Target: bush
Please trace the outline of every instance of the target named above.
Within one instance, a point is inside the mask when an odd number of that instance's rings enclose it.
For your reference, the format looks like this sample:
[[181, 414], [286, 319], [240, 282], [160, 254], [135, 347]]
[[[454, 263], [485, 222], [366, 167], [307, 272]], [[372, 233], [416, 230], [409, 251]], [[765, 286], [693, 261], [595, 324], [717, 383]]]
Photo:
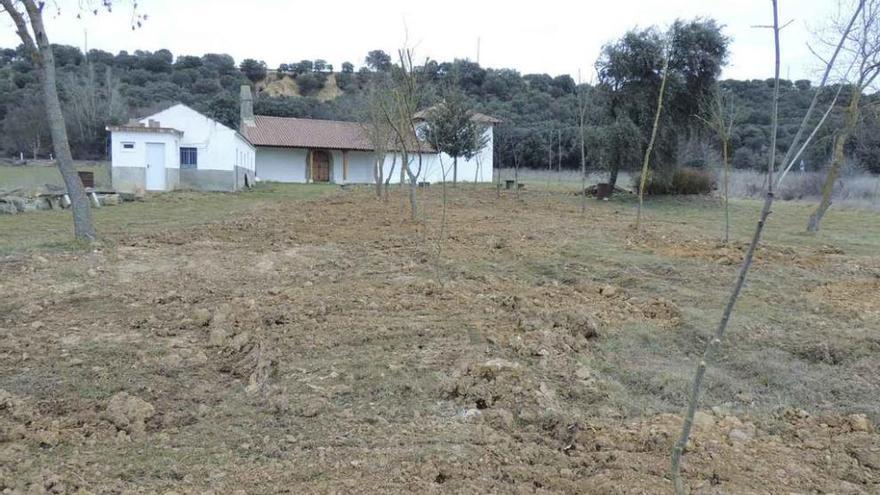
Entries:
[[313, 94], [323, 88], [326, 80], [326, 74], [320, 73], [310, 72], [308, 73], [299, 74], [296, 79], [300, 92], [300, 96], [308, 96]]
[[[708, 194], [715, 190], [716, 182], [714, 174], [709, 170], [686, 167], [681, 167], [670, 173], [649, 173], [648, 181], [646, 185], [645, 193], [649, 195], [685, 195]], [[633, 191], [639, 191], [641, 176], [636, 174], [633, 178]]]

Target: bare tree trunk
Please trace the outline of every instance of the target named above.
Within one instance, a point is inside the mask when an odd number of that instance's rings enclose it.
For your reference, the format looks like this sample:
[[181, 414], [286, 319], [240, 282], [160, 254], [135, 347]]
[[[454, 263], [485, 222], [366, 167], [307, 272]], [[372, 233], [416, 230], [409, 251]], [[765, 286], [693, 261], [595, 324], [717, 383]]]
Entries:
[[729, 199], [730, 166], [729, 161], [729, 143], [726, 138], [722, 140], [722, 155], [724, 171], [724, 185], [724, 202], [725, 224], [723, 241], [726, 245], [729, 241], [730, 222]]
[[878, 177], [875, 184], [875, 188], [872, 201], [872, 206], [876, 206], [878, 203], [878, 198], [880, 198], [880, 177]]
[[397, 159], [397, 155], [395, 152], [392, 156], [392, 164], [388, 175], [385, 179], [384, 186], [384, 199], [386, 202], [388, 201], [389, 193], [390, 182], [392, 179], [395, 170]]
[[[453, 187], [457, 187], [457, 158], [459, 157], [455, 156], [457, 157], [453, 157]], [[444, 176], [445, 178], [445, 173], [444, 172]]]
[[442, 160], [443, 159], [438, 156], [442, 174], [444, 178], [441, 184], [442, 192], [442, 201], [441, 222], [439, 235], [436, 252], [437, 259], [441, 258], [443, 244], [445, 240], [447, 223], [447, 203], [448, 203], [446, 178], [446, 170]]
[[383, 179], [384, 167], [384, 159], [382, 162], [377, 156], [374, 165], [374, 178], [376, 186], [376, 191], [377, 199], [382, 199], [382, 189], [384, 181]]
[[778, 125], [778, 109], [780, 66], [780, 51], [778, 9], [777, 0], [772, 0], [773, 10], [773, 25], [775, 49], [775, 77], [772, 117], [770, 150], [769, 154], [767, 192], [759, 220], [721, 319], [715, 333], [708, 344], [696, 372], [680, 437], [672, 450], [671, 469], [676, 494], [684, 495], [686, 491], [681, 476], [681, 459], [689, 438], [701, 392], [702, 384], [708, 364], [713, 358], [716, 351], [720, 346], [742, 289], [744, 285], [767, 220], [771, 212], [774, 199], [773, 176], [775, 166]]
[[831, 205], [834, 186], [845, 161], [845, 145], [853, 133], [858, 122], [860, 111], [859, 106], [862, 93], [861, 85], [854, 85], [845, 124], [836, 138], [831, 164], [823, 184], [821, 201], [810, 218], [807, 227], [807, 231], [815, 233], [819, 230], [821, 221]]
[[416, 221], [418, 217], [417, 196], [418, 179], [417, 176], [410, 174], [410, 184], [409, 197], [411, 212], [411, 220]]
[[643, 203], [644, 192], [646, 187], [651, 155], [655, 144], [662, 112], [664, 97], [668, 76], [670, 55], [668, 52], [672, 48], [667, 46], [667, 51], [664, 57], [664, 63], [663, 74], [651, 136], [648, 146], [646, 150], [641, 174], [639, 192], [639, 200], [635, 225], [636, 230], [639, 230], [640, 226]]
[[34, 40], [30, 37], [25, 19], [11, 0], [0, 0], [0, 4], [13, 19], [19, 36], [27, 49], [31, 51], [39, 70], [45, 108], [57, 164], [71, 201], [71, 210], [73, 216], [75, 239], [85, 241], [95, 241], [96, 235], [92, 221], [90, 206], [82, 184], [76, 172], [69, 144], [65, 122], [57, 90], [56, 73], [53, 51], [47, 37], [42, 15], [42, 6], [38, 6], [33, 0], [20, 0], [27, 12], [34, 34]]
[[520, 190], [518, 178], [519, 163], [519, 159], [516, 153], [514, 155], [514, 180], [515, 196], [518, 200], [520, 197]]
[[561, 128], [557, 132], [557, 179], [558, 182], [561, 182], [562, 178], [561, 177], [562, 153], [561, 152]]
[[612, 195], [613, 193], [618, 179], [619, 171], [619, 166], [616, 162], [611, 164], [610, 169], [609, 178], [609, 182]]
[[581, 162], [581, 186], [580, 190], [581, 196], [581, 216], [584, 216], [586, 212], [586, 202], [587, 197], [586, 190], [586, 183], [587, 179], [586, 168], [585, 143], [584, 131], [584, 117], [582, 113], [580, 129], [580, 140]]
[[496, 198], [496, 199], [500, 199], [501, 195], [501, 169], [500, 167], [496, 170], [498, 171], [493, 170], [493, 174], [495, 178]]

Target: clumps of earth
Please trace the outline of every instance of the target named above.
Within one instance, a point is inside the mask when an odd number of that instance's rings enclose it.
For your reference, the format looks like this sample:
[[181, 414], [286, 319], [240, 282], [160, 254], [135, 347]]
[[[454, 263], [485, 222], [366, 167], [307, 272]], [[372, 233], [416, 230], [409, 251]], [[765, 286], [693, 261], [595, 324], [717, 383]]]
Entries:
[[[726, 243], [710, 238], [696, 239], [692, 236], [678, 235], [674, 233], [662, 233], [647, 229], [637, 234], [633, 233], [627, 239], [627, 246], [632, 249], [650, 252], [670, 257], [706, 260], [718, 265], [727, 266], [736, 266], [741, 264], [749, 247], [748, 242], [732, 240]], [[825, 245], [810, 250], [762, 242], [755, 254], [754, 260], [756, 264], [770, 263], [810, 267], [818, 266], [835, 257], [844, 254], [842, 250], [833, 246]]]
[[[82, 404], [70, 404], [46, 402], [35, 404], [4, 389], [0, 389], [0, 494], [63, 494], [80, 495], [91, 494], [76, 476], [66, 474], [67, 469], [60, 466], [47, 466], [36, 480], [25, 480], [15, 476], [15, 469], [23, 469], [36, 461], [29, 453], [32, 448], [48, 451], [66, 446], [92, 446], [101, 441], [115, 440], [124, 442], [145, 437], [157, 410], [152, 404], [134, 395], [121, 391], [102, 401], [92, 401]], [[67, 415], [59, 416], [51, 411], [52, 406], [60, 410], [70, 409]]]
[[273, 350], [267, 342], [267, 333], [264, 328], [265, 319], [253, 299], [247, 299], [234, 304], [224, 304], [213, 311], [203, 308], [196, 308], [191, 316], [193, 324], [206, 330], [207, 343], [209, 347], [219, 352], [227, 362], [224, 369], [236, 376], [247, 379], [246, 390], [250, 395], [264, 390], [275, 369], [277, 361]]
[[582, 351], [589, 346], [591, 341], [599, 337], [599, 324], [593, 315], [584, 311], [568, 311], [533, 310], [520, 312], [517, 319], [517, 332], [509, 336], [507, 343], [516, 353], [522, 356], [547, 356], [553, 354], [563, 354]]
[[130, 395], [126, 392], [120, 392], [111, 397], [106, 408], [106, 417], [120, 432], [136, 438], [144, 435], [146, 431], [146, 423], [155, 413], [155, 408], [149, 403], [135, 396]]

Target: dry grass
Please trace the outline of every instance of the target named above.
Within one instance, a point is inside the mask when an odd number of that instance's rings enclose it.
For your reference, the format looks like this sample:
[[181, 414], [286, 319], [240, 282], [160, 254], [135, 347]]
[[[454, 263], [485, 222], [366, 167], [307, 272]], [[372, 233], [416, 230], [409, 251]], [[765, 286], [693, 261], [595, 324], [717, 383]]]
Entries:
[[[568, 191], [572, 190], [577, 191], [581, 184], [581, 175], [579, 171], [565, 170], [558, 172], [554, 170], [521, 168], [518, 173], [520, 182], [526, 184], [527, 188], [558, 191], [563, 190]], [[608, 178], [607, 172], [588, 172], [587, 187], [602, 182], [607, 182]], [[631, 175], [625, 172], [621, 172], [618, 179], [618, 186], [628, 190], [631, 184]], [[513, 180], [515, 174], [513, 168], [501, 168], [494, 173], [501, 175], [501, 180]]]
[[[852, 173], [841, 177], [835, 186], [833, 197], [834, 203], [841, 206], [880, 209], [880, 177], [859, 173]], [[798, 200], [813, 202], [819, 202], [825, 177], [825, 173], [817, 172], [809, 172], [803, 173], [792, 170], [786, 178], [778, 194], [779, 198], [785, 201]], [[752, 171], [737, 170], [731, 175], [731, 197], [759, 199], [765, 186], [765, 174]]]

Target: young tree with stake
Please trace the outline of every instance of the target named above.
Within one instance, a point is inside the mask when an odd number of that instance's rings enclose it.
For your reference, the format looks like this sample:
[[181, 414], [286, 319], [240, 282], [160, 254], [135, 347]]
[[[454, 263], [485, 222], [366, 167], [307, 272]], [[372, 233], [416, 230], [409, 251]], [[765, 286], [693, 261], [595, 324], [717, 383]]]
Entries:
[[849, 27], [849, 34], [843, 48], [853, 59], [853, 63], [856, 70], [855, 76], [850, 86], [850, 98], [843, 127], [838, 130], [835, 137], [832, 158], [822, 189], [822, 196], [819, 204], [810, 217], [807, 227], [808, 232], [817, 232], [824, 216], [832, 204], [832, 195], [835, 183], [845, 162], [845, 146], [854, 133], [860, 121], [862, 96], [872, 85], [880, 73], [880, 0], [868, 0], [863, 3], [860, 19], [854, 27]]
[[[772, 0], [773, 24], [767, 27], [772, 29], [774, 37], [775, 57], [773, 104], [771, 116], [771, 131], [768, 162], [767, 190], [757, 225], [721, 317], [718, 327], [710, 338], [696, 371], [680, 436], [673, 449], [671, 459], [671, 474], [676, 494], [684, 495], [686, 491], [681, 475], [681, 461], [687, 445], [702, 391], [702, 384], [708, 367], [719, 348], [727, 329], [740, 294], [743, 288], [756, 251], [771, 211], [775, 196], [774, 191], [781, 183], [774, 183], [777, 132], [779, 127], [778, 110], [781, 55], [780, 42], [780, 27], [778, 15], [778, 0]], [[783, 166], [790, 165], [789, 159], [793, 157], [815, 109], [814, 103], [803, 118], [799, 129], [783, 161]], [[848, 36], [853, 24], [851, 22], [844, 32], [832, 57], [828, 60], [823, 78], [817, 92], [824, 88], [843, 44]], [[852, 19], [857, 19], [864, 4], [861, 0]], [[806, 146], [815, 134], [814, 130], [802, 145]], [[818, 125], [822, 125], [824, 118]]]
[[424, 146], [418, 138], [413, 118], [418, 110], [418, 106], [422, 98], [422, 87], [413, 61], [414, 57], [414, 50], [405, 46], [398, 53], [400, 65], [392, 68], [392, 73], [390, 97], [382, 106], [382, 112], [387, 124], [391, 129], [399, 148], [402, 171], [410, 185], [409, 195], [411, 218], [414, 222], [418, 217], [417, 190], [419, 177], [422, 171]]
[[650, 140], [646, 149], [640, 178], [639, 197], [635, 227], [637, 232], [640, 227], [644, 194], [650, 168], [650, 159], [655, 145], [660, 124], [661, 115], [663, 111], [664, 97], [668, 79], [672, 45], [671, 34], [670, 39], [664, 51], [663, 74], [659, 91], [657, 103]]
[[581, 197], [581, 216], [584, 216], [586, 212], [586, 182], [587, 178], [586, 169], [586, 127], [589, 107], [588, 94], [588, 86], [584, 84], [580, 81], [580, 72], [579, 74], [577, 91], [578, 107], [578, 123], [580, 151], [581, 169], [581, 186], [580, 191]]
[[[389, 106], [391, 97], [386, 78], [382, 76], [381, 80], [374, 78], [371, 82], [366, 92], [366, 103], [360, 119], [361, 131], [373, 148], [374, 168], [374, 179], [376, 187], [376, 194], [378, 199], [383, 198], [383, 189], [387, 198], [387, 183], [384, 176], [384, 164], [389, 151], [393, 151], [395, 140], [395, 134], [386, 117], [384, 109]], [[389, 180], [393, 172], [393, 168], [389, 173]]]
[[730, 167], [730, 146], [731, 136], [736, 119], [736, 111], [731, 97], [722, 93], [720, 88], [716, 87], [704, 103], [703, 115], [697, 116], [709, 129], [714, 132], [720, 144], [723, 172], [723, 184], [724, 214], [725, 218], [723, 240], [726, 245], [729, 241], [730, 222], [729, 201]]

